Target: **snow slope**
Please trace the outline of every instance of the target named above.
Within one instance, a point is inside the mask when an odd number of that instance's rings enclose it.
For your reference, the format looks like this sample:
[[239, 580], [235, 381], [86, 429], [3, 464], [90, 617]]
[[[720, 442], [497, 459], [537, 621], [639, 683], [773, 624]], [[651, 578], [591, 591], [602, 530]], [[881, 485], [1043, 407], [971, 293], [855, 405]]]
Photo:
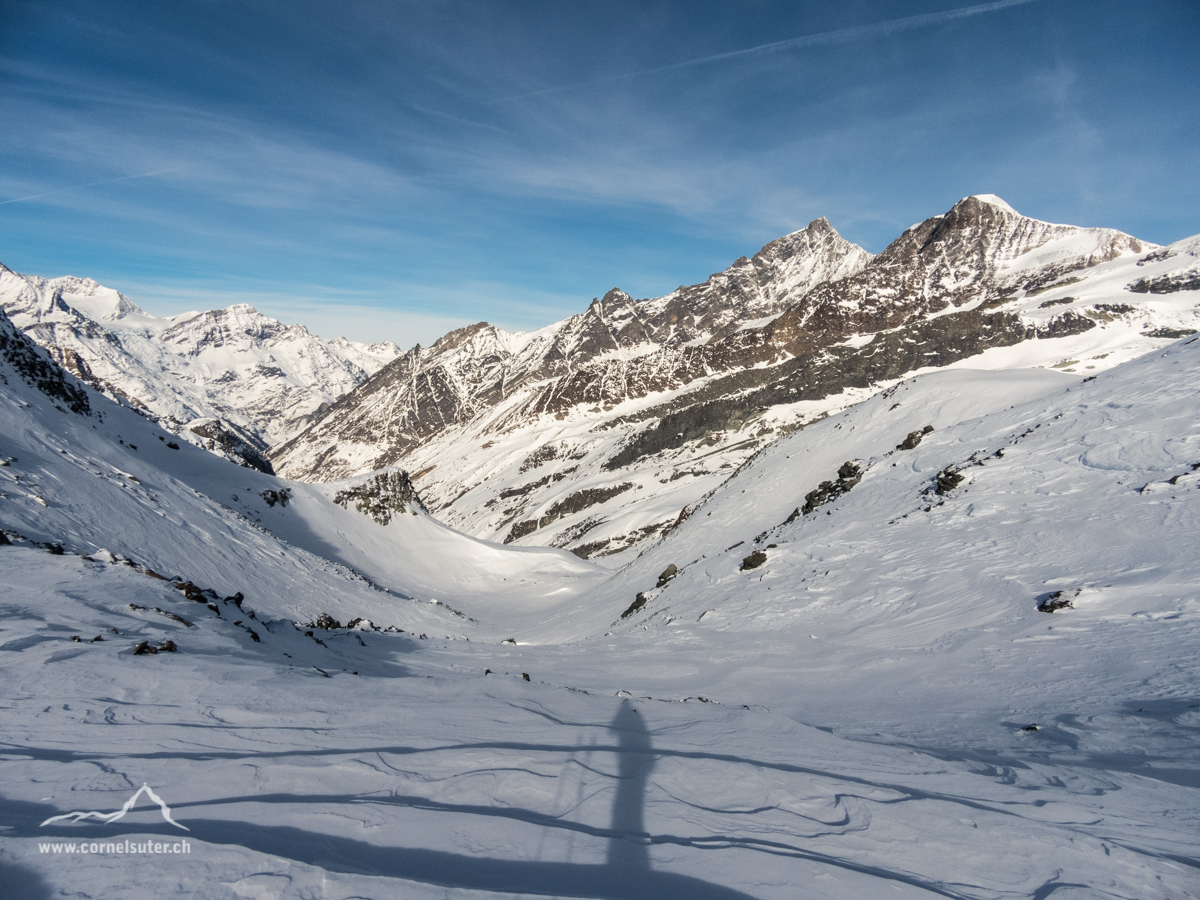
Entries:
[[[72, 395], [20, 353], [1, 318], [0, 523], [15, 543], [0, 547], [0, 678], [10, 687], [0, 713], [5, 778], [0, 789], [0, 873], [21, 897], [560, 897], [655, 898], [1066, 897], [1198, 897], [1200, 672], [1195, 659], [1200, 578], [1200, 338], [1192, 337], [1097, 373], [950, 369], [920, 375], [770, 444], [629, 566], [609, 574], [561, 552], [482, 545], [431, 522], [414, 498], [396, 501], [388, 525], [331, 501], [339, 486], [306, 486], [235, 467], [193, 448], [169, 449], [146, 421], [90, 392], [88, 411], [68, 409]], [[145, 782], [165, 800], [185, 834], [144, 804], [116, 824], [42, 822], [75, 810], [116, 811]], [[149, 840], [190, 842], [187, 855], [56, 854], [51, 842]], [[295, 628], [320, 610], [406, 630]], [[840, 479], [848, 491], [786, 522], [815, 488]], [[198, 602], [143, 566], [216, 589]], [[1035, 607], [1057, 590], [1075, 605], [1047, 615]], [[134, 645], [168, 640], [179, 650], [134, 656]], [[738, 570], [756, 547], [767, 555], [760, 567]], [[858, 464], [861, 480], [836, 474], [848, 460]], [[13, 533], [66, 548], [58, 556]], [[646, 604], [621, 619], [637, 592]], [[680, 572], [655, 588], [669, 562]], [[221, 594], [243, 591], [241, 610]]]

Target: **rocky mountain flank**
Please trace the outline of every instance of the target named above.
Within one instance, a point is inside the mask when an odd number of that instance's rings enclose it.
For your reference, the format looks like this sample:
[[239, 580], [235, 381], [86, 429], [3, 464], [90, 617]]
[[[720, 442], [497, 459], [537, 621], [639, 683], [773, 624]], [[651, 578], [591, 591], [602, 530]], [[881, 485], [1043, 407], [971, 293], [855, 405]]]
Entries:
[[744, 257], [701, 284], [681, 288], [661, 298], [636, 301], [617, 287], [592, 302], [586, 311], [533, 333], [511, 334], [484, 322], [448, 333], [429, 348], [416, 347], [394, 361], [301, 434], [271, 452], [282, 473], [304, 480], [332, 480], [395, 463], [448, 427], [463, 424], [521, 392], [524, 401], [512, 413], [515, 422], [545, 413], [560, 414], [581, 403], [610, 408], [627, 400], [683, 388], [698, 379], [739, 364], [745, 355], [730, 349], [743, 343], [741, 330], [776, 317], [820, 283], [859, 272], [872, 257], [861, 248], [846, 241], [822, 217], [800, 231], [767, 244], [751, 260]]
[[89, 279], [69, 277], [51, 279], [22, 275], [0, 265], [0, 307], [25, 334], [47, 350], [64, 368], [111, 397], [127, 403], [180, 437], [242, 464], [269, 471], [266, 448], [301, 431], [318, 411], [327, 407], [401, 353], [391, 342], [367, 345], [340, 338], [329, 342], [313, 335], [300, 325], [286, 326], [242, 303], [225, 309], [160, 318], [149, 315], [124, 296]]
[[1022, 216], [996, 196], [966, 197], [946, 213], [912, 226], [876, 257], [841, 238], [823, 218], [703, 282], [655, 299], [635, 300], [615, 288], [580, 314], [533, 333], [512, 335], [484, 322], [450, 333], [428, 348], [416, 347], [390, 363], [269, 454], [278, 472], [300, 480], [334, 480], [397, 464], [407, 468], [432, 511], [452, 526], [483, 538], [570, 548], [583, 557], [620, 553], [668, 530], [766, 441], [852, 404], [915, 371], [978, 359], [982, 367], [1047, 366], [1069, 374], [1113, 365], [1196, 328], [1196, 296], [1189, 280], [1197, 254], [1183, 246], [1162, 249], [1115, 230], [1050, 224]]

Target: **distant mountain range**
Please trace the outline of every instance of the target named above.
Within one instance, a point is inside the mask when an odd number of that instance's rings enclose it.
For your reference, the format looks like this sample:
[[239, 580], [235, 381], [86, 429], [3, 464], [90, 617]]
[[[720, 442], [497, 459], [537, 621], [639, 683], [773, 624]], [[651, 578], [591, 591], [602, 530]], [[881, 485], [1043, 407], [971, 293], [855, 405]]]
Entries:
[[149, 317], [116, 293], [79, 279], [36, 280], [0, 270], [0, 299], [14, 322], [72, 371], [135, 404], [199, 444], [303, 480], [332, 481], [395, 465], [407, 468], [431, 511], [457, 529], [485, 539], [569, 548], [584, 558], [620, 555], [667, 531], [767, 442], [855, 403], [915, 372], [953, 365], [981, 368], [1046, 367], [1069, 373], [1100, 371], [1196, 329], [1200, 272], [1196, 238], [1163, 248], [1110, 229], [1048, 224], [1021, 215], [997, 197], [979, 194], [907, 230], [876, 257], [844, 239], [822, 218], [699, 283], [658, 298], [637, 300], [615, 287], [581, 313], [531, 333], [509, 333], [484, 322], [449, 333], [426, 349], [320, 341], [299, 326], [285, 327], [245, 306], [164, 320]]
[[220, 310], [161, 318], [149, 315], [124, 296], [89, 279], [66, 277], [50, 279], [16, 274], [0, 264], [0, 305], [11, 320], [69, 371], [110, 396], [123, 399], [177, 435], [228, 458], [269, 471], [263, 454], [268, 447], [301, 431], [316, 412], [338, 399], [401, 353], [390, 341], [368, 345], [346, 340], [323, 341], [299, 325], [286, 326], [242, 303]]

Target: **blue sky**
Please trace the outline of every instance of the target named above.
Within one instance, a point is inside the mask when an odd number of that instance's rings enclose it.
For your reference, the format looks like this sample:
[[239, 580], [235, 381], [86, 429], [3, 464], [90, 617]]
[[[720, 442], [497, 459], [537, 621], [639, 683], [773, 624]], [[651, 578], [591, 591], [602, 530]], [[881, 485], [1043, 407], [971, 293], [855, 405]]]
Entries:
[[0, 261], [21, 273], [91, 275], [159, 315], [244, 301], [322, 335], [428, 343], [451, 327], [483, 319], [511, 328], [533, 329], [577, 310], [615, 284], [642, 298], [694, 282], [823, 214], [848, 238], [876, 253], [908, 226], [973, 193], [997, 193], [1025, 214], [1052, 221], [1115, 227], [1160, 244], [1200, 231], [1200, 2], [1179, 0], [1138, 3], [1080, 0], [766, 2], [355, 2], [0, 0]]

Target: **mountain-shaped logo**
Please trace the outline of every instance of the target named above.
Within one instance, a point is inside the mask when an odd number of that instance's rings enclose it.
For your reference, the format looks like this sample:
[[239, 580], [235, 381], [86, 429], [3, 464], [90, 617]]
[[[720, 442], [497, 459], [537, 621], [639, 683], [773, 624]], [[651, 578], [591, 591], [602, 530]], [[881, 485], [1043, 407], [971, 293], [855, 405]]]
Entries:
[[71, 819], [74, 823], [88, 819], [96, 819], [106, 823], [112, 823], [124, 817], [134, 806], [140, 796], [144, 793], [154, 802], [159, 805], [164, 819], [169, 823], [185, 831], [191, 830], [172, 819], [170, 807], [144, 782], [142, 786], [118, 811], [111, 813], [103, 813], [96, 811], [76, 811], [52, 817], [41, 823], [41, 827], [57, 821]]

